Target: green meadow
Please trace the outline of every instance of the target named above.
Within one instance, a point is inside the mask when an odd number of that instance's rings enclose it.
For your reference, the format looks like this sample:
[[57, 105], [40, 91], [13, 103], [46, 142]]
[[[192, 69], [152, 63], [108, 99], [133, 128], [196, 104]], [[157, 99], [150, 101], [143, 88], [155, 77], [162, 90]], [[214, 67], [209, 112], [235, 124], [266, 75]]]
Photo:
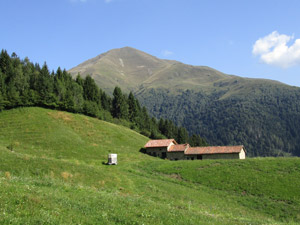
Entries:
[[[149, 139], [127, 128], [82, 115], [33, 107], [31, 108], [21, 108], [0, 112], [0, 224], [300, 224], [300, 160], [296, 158], [255, 158], [243, 160], [174, 161], [163, 160], [143, 154], [139, 151]], [[118, 166], [106, 166], [108, 153], [118, 153]]]

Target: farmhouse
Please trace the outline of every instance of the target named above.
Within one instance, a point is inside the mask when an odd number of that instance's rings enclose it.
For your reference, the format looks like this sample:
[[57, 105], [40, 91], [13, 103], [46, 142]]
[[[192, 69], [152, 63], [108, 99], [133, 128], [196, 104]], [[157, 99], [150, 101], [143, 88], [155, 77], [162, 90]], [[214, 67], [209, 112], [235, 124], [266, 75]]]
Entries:
[[152, 140], [148, 141], [144, 147], [146, 149], [146, 153], [150, 155], [168, 159], [173, 160], [192, 160], [213, 159], [246, 159], [246, 152], [243, 145], [235, 146], [219, 146], [197, 147], [192, 147], [188, 144], [179, 144], [173, 139], [163, 139], [161, 140]]
[[177, 145], [172, 145], [167, 153], [167, 158], [171, 160], [178, 160], [185, 159], [185, 151], [190, 148], [190, 145], [188, 144], [179, 144]]
[[218, 146], [198, 147], [192, 147], [188, 149], [185, 153], [185, 159], [192, 159], [190, 160], [199, 159], [245, 159], [246, 157], [245, 151], [243, 146], [241, 145], [239, 146]]
[[160, 140], [152, 140], [148, 141], [144, 147], [145, 149], [146, 147], [146, 153], [150, 155], [159, 157], [164, 158], [168, 157], [167, 156], [167, 153], [173, 145], [178, 145], [176, 141], [173, 139], [162, 139]]

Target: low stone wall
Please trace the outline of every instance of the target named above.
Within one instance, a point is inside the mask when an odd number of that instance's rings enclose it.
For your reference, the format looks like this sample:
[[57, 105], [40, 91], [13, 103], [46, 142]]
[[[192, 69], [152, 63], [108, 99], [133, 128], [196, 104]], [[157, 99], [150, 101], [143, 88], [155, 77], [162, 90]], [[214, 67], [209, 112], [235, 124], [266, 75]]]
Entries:
[[183, 160], [185, 159], [184, 152], [167, 152], [167, 158], [170, 160]]
[[206, 159], [239, 159], [239, 155], [238, 153], [234, 153], [228, 154], [228, 153], [226, 154], [213, 154], [203, 155], [203, 157], [201, 158]]
[[159, 157], [163, 158], [165, 153], [166, 155], [167, 153], [167, 148], [165, 147], [160, 147], [156, 148], [148, 148], [146, 149], [146, 153], [152, 156]]

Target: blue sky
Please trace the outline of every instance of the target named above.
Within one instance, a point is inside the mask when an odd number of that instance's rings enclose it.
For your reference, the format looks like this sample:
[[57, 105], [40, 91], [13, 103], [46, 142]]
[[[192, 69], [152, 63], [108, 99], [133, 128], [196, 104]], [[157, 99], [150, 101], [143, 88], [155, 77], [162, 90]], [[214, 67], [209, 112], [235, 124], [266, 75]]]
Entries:
[[88, 59], [114, 48], [130, 46], [146, 52], [160, 58], [173, 59], [189, 64], [209, 66], [225, 73], [247, 77], [272, 79], [296, 86], [300, 86], [300, 1], [296, 0], [243, 0], [116, 0], [0, 0], [1, 18], [0, 49], [6, 49], [10, 53], [15, 52], [23, 59], [26, 55], [32, 61], [42, 64], [46, 61], [50, 69], [56, 70], [58, 66], [69, 69]]

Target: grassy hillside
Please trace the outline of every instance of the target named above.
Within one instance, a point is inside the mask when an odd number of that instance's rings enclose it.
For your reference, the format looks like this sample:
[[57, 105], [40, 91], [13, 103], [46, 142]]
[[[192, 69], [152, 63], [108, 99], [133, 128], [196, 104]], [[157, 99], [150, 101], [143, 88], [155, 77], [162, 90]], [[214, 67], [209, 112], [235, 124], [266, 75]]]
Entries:
[[[23, 108], [0, 112], [0, 224], [150, 224], [300, 224], [299, 212], [300, 208], [298, 187], [300, 183], [300, 162], [298, 158], [288, 159], [254, 159], [243, 161], [183, 161], [171, 162], [148, 156], [138, 152], [146, 142], [146, 138], [126, 128], [80, 115], [37, 108]], [[118, 153], [119, 164], [115, 166], [106, 166], [107, 153]]]
[[298, 158], [287, 158], [283, 159], [269, 158], [257, 158], [255, 159], [247, 159], [246, 161], [236, 160], [232, 160], [228, 161], [222, 160], [212, 162], [210, 161], [203, 161], [200, 163], [196, 161], [182, 161], [175, 164], [172, 162], [152, 162], [147, 165], [147, 171], [153, 174], [159, 174], [176, 178], [177, 180], [205, 186], [215, 190], [219, 190], [227, 193], [231, 195], [242, 205], [253, 209], [257, 209], [278, 219], [289, 218], [295, 218], [300, 219], [299, 209], [300, 205], [300, 194], [299, 190], [300, 184], [300, 179], [295, 178], [300, 174], [300, 162]]

